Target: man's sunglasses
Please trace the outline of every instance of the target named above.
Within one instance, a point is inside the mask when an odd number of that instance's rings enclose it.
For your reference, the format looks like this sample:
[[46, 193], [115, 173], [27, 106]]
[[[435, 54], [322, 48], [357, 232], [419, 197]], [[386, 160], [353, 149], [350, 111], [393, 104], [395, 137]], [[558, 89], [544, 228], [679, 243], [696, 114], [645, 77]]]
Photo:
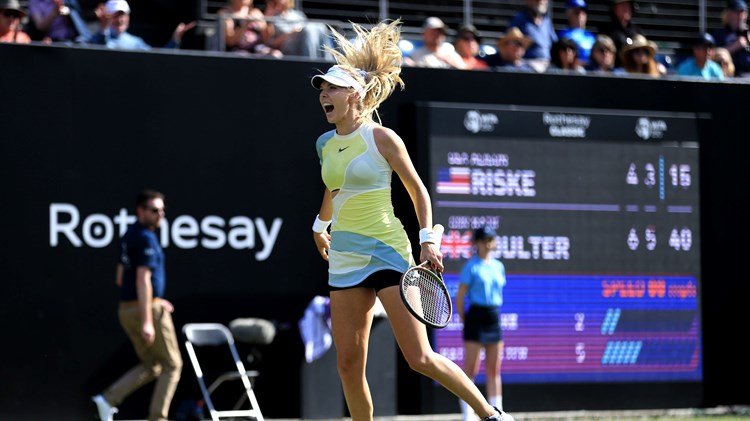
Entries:
[[165, 208], [149, 207], [144, 207], [144, 209], [148, 210], [154, 214], [158, 214], [161, 213], [165, 214], [166, 213], [166, 209]]
[[20, 16], [21, 16], [19, 12], [14, 10], [3, 10], [1, 13], [7, 18], [20, 18]]

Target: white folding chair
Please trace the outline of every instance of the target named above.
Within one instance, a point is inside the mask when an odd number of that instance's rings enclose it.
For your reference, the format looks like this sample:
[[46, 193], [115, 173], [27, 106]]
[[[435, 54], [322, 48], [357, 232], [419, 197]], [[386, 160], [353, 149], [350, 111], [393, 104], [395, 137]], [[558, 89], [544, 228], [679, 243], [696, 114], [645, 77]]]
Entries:
[[[194, 323], [184, 325], [182, 329], [186, 339], [185, 344], [202, 393], [212, 421], [218, 421], [222, 418], [250, 417], [260, 421], [264, 421], [252, 387], [251, 378], [257, 377], [258, 371], [246, 371], [242, 362], [239, 357], [232, 334], [228, 328], [221, 324], [215, 323]], [[228, 346], [237, 371], [222, 372], [215, 376], [215, 380], [207, 388], [203, 370], [199, 362], [195, 348], [211, 346], [215, 347], [224, 345]], [[245, 391], [233, 409], [229, 410], [217, 410], [214, 405], [212, 397], [217, 388], [227, 380], [238, 380], [242, 381]], [[249, 401], [250, 409], [240, 409], [242, 403]]]

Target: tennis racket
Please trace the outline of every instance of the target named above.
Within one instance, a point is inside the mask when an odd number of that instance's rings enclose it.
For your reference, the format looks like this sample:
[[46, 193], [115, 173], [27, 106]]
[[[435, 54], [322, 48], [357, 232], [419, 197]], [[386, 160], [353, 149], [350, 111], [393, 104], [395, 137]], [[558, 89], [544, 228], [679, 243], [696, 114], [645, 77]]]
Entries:
[[[452, 316], [452, 304], [450, 296], [440, 272], [431, 270], [431, 262], [427, 261], [410, 268], [402, 275], [400, 282], [400, 291], [402, 299], [406, 307], [420, 322], [435, 328], [443, 328], [447, 326]], [[433, 227], [438, 239], [436, 244], [439, 249], [444, 229], [442, 225], [438, 224]]]

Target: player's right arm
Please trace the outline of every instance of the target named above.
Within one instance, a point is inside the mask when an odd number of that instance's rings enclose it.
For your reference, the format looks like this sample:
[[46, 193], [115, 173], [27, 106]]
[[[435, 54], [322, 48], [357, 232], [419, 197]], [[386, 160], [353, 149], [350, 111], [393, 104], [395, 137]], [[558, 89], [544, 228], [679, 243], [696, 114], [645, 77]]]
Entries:
[[[330, 248], [330, 241], [331, 237], [327, 229], [326, 229], [321, 232], [317, 232], [313, 229], [313, 234], [316, 248], [324, 260], [328, 261], [328, 251]], [[325, 190], [318, 217], [318, 219], [322, 221], [331, 221], [332, 217], [332, 198], [331, 193], [327, 188]]]

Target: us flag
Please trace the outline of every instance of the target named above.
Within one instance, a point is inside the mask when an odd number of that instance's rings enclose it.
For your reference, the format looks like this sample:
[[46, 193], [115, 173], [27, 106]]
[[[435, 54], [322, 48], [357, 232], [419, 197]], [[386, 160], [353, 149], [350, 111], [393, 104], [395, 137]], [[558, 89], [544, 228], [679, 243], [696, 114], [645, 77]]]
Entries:
[[440, 167], [438, 173], [436, 187], [437, 193], [448, 194], [469, 194], [471, 185], [470, 182], [470, 168], [466, 167]]

